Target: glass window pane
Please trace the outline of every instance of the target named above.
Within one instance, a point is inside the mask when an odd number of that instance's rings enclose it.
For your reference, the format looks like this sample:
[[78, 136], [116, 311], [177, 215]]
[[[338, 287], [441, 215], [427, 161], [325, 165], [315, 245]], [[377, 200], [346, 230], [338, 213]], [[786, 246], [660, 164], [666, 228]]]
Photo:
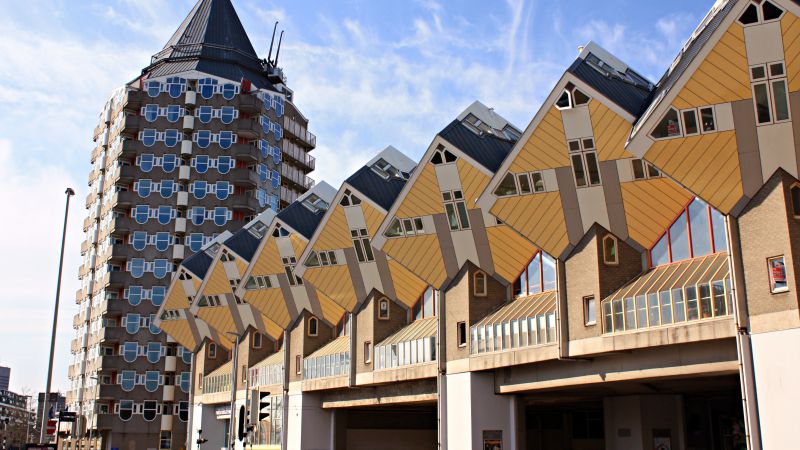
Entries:
[[577, 187], [584, 187], [587, 183], [583, 165], [583, 159], [580, 154], [576, 154], [571, 157]]
[[636, 317], [635, 313], [634, 300], [632, 297], [624, 298], [625, 312], [625, 326], [626, 330], [631, 330], [636, 328]]
[[529, 291], [528, 292], [532, 294], [541, 292], [541, 269], [540, 262], [541, 254], [538, 254], [530, 263], [527, 268], [527, 283]]
[[775, 120], [778, 121], [789, 120], [789, 108], [786, 84], [786, 80], [778, 80], [772, 82], [772, 87], [775, 110]]
[[670, 109], [665, 115], [659, 124], [655, 128], [651, 134], [652, 137], [657, 139], [662, 138], [680, 136], [681, 134], [680, 126], [678, 118], [678, 114], [676, 110]]
[[632, 164], [634, 179], [645, 179], [644, 164], [641, 159], [633, 159]]
[[458, 230], [458, 221], [455, 212], [454, 205], [451, 203], [446, 203], [445, 206], [446, 211], [449, 225], [451, 230]]
[[542, 253], [542, 268], [544, 284], [543, 285], [543, 291], [548, 291], [556, 289], [556, 275], [555, 260], [551, 256], [546, 253]]
[[717, 317], [726, 315], [725, 289], [723, 281], [719, 280], [712, 283], [713, 295], [713, 300], [714, 316]]
[[530, 178], [529, 180], [528, 174], [524, 173], [517, 176], [519, 182], [520, 190], [520, 194], [527, 194], [531, 193]]
[[769, 101], [769, 95], [767, 86], [764, 82], [753, 86], [757, 118], [758, 123], [767, 123], [771, 121], [771, 113]]
[[464, 202], [457, 202], [456, 204], [458, 211], [462, 230], [463, 229], [469, 229], [470, 227], [469, 220], [466, 207]]
[[656, 292], [652, 292], [647, 294], [648, 307], [648, 320], [649, 326], [655, 326], [660, 325], [659, 312], [659, 307], [658, 296]]
[[661, 319], [663, 324], [668, 324], [672, 323], [672, 308], [670, 295], [670, 291], [663, 291], [658, 295], [660, 296], [661, 310]]
[[696, 198], [689, 206], [689, 212], [691, 232], [693, 257], [703, 256], [711, 253], [711, 242], [709, 218], [708, 206], [702, 201]]
[[424, 312], [423, 310], [424, 317], [432, 317], [434, 313], [433, 308], [434, 308], [433, 301], [433, 293], [432, 289], [427, 289], [424, 294]]
[[513, 173], [508, 173], [501, 182], [496, 189], [494, 193], [497, 196], [501, 196], [516, 195], [517, 191]]
[[599, 167], [597, 159], [596, 153], [592, 152], [585, 153], [585, 156], [587, 169], [589, 176], [590, 184], [595, 185], [600, 184], [600, 178]]
[[669, 259], [667, 238], [666, 233], [656, 244], [651, 251], [651, 265], [655, 267], [656, 266], [668, 263]]
[[696, 114], [696, 110], [688, 110], [682, 112], [683, 119], [685, 131], [687, 135], [697, 134], [699, 132]]
[[614, 318], [614, 331], [624, 331], [623, 308], [623, 303], [621, 299], [617, 299], [612, 302], [613, 306]]
[[719, 212], [713, 208], [711, 208], [711, 215], [714, 246], [715, 252], [727, 251], [727, 237], [724, 216]]
[[710, 288], [708, 284], [702, 284], [699, 286], [700, 296], [700, 310], [701, 318], [708, 318], [712, 316], [711, 299], [711, 293]]
[[700, 109], [701, 121], [703, 132], [710, 132], [716, 130], [713, 109], [709, 107]]
[[684, 322], [686, 319], [686, 314], [683, 293], [682, 289], [678, 288], [672, 290], [672, 295], [674, 315], [674, 322], [677, 323]]
[[686, 294], [687, 314], [687, 320], [695, 320], [699, 318], [698, 309], [698, 304], [696, 286], [690, 286], [685, 289]]
[[688, 239], [686, 214], [683, 212], [671, 227], [669, 231], [670, 235], [670, 243], [672, 255], [671, 259], [673, 262], [688, 259], [690, 256]]
[[602, 304], [603, 316], [603, 324], [605, 333], [610, 333], [612, 330], [612, 311], [610, 302], [605, 302]]

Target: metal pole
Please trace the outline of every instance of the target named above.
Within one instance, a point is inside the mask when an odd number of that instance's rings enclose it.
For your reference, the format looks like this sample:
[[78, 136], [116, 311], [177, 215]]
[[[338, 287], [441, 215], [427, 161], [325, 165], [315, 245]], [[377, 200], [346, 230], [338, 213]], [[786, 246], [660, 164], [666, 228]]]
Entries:
[[236, 437], [236, 424], [234, 420], [235, 414], [236, 393], [237, 385], [238, 348], [240, 344], [241, 336], [237, 334], [236, 337], [232, 355], [231, 383], [230, 384], [231, 391], [229, 436], [228, 435], [229, 450], [234, 450]]
[[[52, 369], [54, 357], [54, 350], [56, 335], [59, 305], [60, 293], [63, 265], [64, 250], [68, 216], [70, 197], [76, 193], [72, 188], [67, 188], [65, 192], [66, 196], [66, 202], [62, 235], [57, 283], [53, 321], [52, 328], [50, 349], [46, 388], [42, 409], [42, 420], [40, 434], [40, 442], [44, 443], [46, 434], [47, 412], [47, 408], [51, 386], [52, 378]], [[55, 435], [58, 437], [58, 428]]]

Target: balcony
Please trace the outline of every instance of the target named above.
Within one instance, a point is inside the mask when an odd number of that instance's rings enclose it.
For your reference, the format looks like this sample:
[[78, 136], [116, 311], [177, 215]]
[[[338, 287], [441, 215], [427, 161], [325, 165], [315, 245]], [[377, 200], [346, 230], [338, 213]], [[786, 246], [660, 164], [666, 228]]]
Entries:
[[298, 198], [300, 194], [293, 190], [287, 188], [283, 186], [281, 186], [280, 198], [282, 202], [289, 204], [293, 202]]
[[219, 393], [230, 392], [231, 386], [231, 362], [229, 361], [207, 375], [203, 379], [203, 388], [202, 390], [204, 395]]
[[281, 164], [281, 174], [283, 179], [295, 185], [300, 190], [304, 192], [314, 186], [314, 180], [308, 177], [301, 171], [293, 167]]
[[706, 256], [661, 266], [652, 269], [602, 301], [601, 305], [603, 329], [604, 335], [640, 331], [670, 327], [723, 318], [731, 317], [733, 313], [733, 299], [727, 253], [717, 253]]
[[89, 250], [91, 246], [91, 243], [88, 239], [81, 242], [80, 253], [82, 256], [86, 254]]
[[556, 294], [554, 290], [515, 299], [484, 318], [470, 328], [470, 354], [475, 355], [494, 352], [506, 351], [556, 343]]
[[93, 169], [89, 174], [87, 178], [87, 183], [90, 187], [98, 177], [100, 175], [101, 171], [97, 169]]
[[143, 152], [145, 148], [141, 141], [134, 139], [124, 139], [120, 145], [119, 150], [116, 154], [112, 154], [111, 157], [130, 162], [134, 161], [137, 154]]
[[136, 137], [141, 128], [142, 120], [138, 116], [131, 114], [126, 114], [121, 126], [122, 134], [130, 136]]
[[121, 216], [113, 219], [105, 231], [107, 235], [112, 234], [126, 234], [132, 229], [133, 223], [133, 219], [127, 216]]
[[143, 91], [139, 90], [131, 90], [127, 92], [123, 107], [125, 111], [138, 113], [147, 94]]
[[283, 140], [283, 146], [282, 153], [286, 159], [287, 158], [296, 164], [304, 168], [309, 172], [315, 170], [315, 158], [309, 155], [305, 150], [293, 143], [287, 140]]
[[85, 322], [83, 315], [79, 313], [80, 314], [75, 314], [73, 317], [73, 328], [77, 329], [78, 328]]
[[249, 369], [248, 376], [249, 386], [254, 387], [263, 386], [278, 385], [283, 384], [284, 376], [284, 368], [283, 363], [284, 355], [283, 350], [272, 354]]
[[109, 182], [113, 185], [118, 184], [125, 186], [129, 185], [137, 176], [137, 168], [129, 164], [125, 164], [118, 168], [116, 172]]
[[245, 162], [246, 163], [256, 162], [258, 157], [259, 151], [254, 145], [246, 144], [234, 144], [230, 150], [231, 156], [233, 156], [236, 160]]
[[256, 186], [259, 182], [259, 178], [258, 174], [254, 171], [249, 169], [243, 168], [238, 168], [231, 170], [230, 180], [234, 185], [252, 187]]
[[70, 351], [72, 354], [79, 353], [82, 349], [82, 339], [75, 338], [77, 339], [72, 339], [70, 343]]
[[437, 322], [435, 317], [415, 321], [387, 338], [376, 346], [374, 350], [375, 358], [375, 370], [390, 369], [398, 367], [431, 362], [437, 360], [436, 343], [436, 332]]
[[126, 362], [121, 355], [112, 355], [110, 356], [103, 356], [96, 359], [95, 367], [100, 371], [107, 371], [118, 372], [131, 366], [131, 363]]
[[290, 118], [286, 117], [284, 123], [284, 131], [308, 146], [311, 150], [316, 147], [316, 136], [312, 133], [308, 132], [306, 128]]
[[106, 128], [106, 124], [105, 123], [101, 123], [96, 126], [96, 127], [93, 132], [93, 141], [97, 141], [98, 137], [104, 132]]
[[100, 155], [104, 152], [106, 146], [98, 144], [93, 150], [91, 154], [91, 163], [94, 163]]
[[240, 118], [237, 122], [237, 134], [241, 137], [252, 139], [257, 138], [261, 131], [261, 126], [256, 119], [244, 119]]
[[239, 97], [239, 104], [238, 106], [240, 111], [247, 114], [254, 114], [260, 111], [261, 107], [261, 102], [255, 94], [241, 94]]
[[90, 208], [90, 207], [96, 199], [97, 199], [98, 195], [97, 193], [92, 191], [88, 193], [85, 199], [85, 207], [86, 209]]
[[82, 302], [85, 296], [84, 290], [82, 288], [77, 290], [75, 296], [75, 300], [76, 304], [78, 304]]
[[252, 212], [259, 211], [261, 207], [257, 199], [251, 195], [238, 194], [233, 196], [231, 203], [231, 207], [236, 211]]
[[350, 373], [350, 358], [349, 347], [350, 341], [348, 336], [342, 336], [335, 339], [307, 357], [303, 361], [303, 376], [304, 380], [346, 375]]
[[86, 217], [83, 222], [83, 232], [87, 232], [90, 227], [94, 224], [95, 220], [95, 218], [91, 217]]

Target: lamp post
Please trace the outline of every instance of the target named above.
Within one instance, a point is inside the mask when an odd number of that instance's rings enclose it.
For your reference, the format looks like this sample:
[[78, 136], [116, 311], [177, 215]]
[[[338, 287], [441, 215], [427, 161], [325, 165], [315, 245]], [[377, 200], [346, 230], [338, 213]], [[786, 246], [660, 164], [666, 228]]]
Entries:
[[[63, 266], [64, 249], [67, 225], [70, 197], [76, 194], [72, 188], [67, 188], [65, 192], [66, 196], [66, 201], [60, 253], [54, 312], [52, 328], [50, 349], [48, 369], [46, 387], [42, 409], [42, 420], [40, 434], [40, 442], [44, 443], [46, 432], [48, 402], [50, 393], [52, 378], [52, 369], [54, 357], [54, 350], [56, 334], [59, 305], [61, 283]], [[58, 429], [56, 433], [58, 436]]]
[[234, 417], [236, 400], [237, 380], [238, 350], [242, 337], [242, 336], [236, 333], [230, 332], [226, 333], [232, 336], [235, 336], [235, 341], [233, 349], [232, 358], [231, 380], [230, 384], [231, 392], [230, 411], [228, 445], [229, 443], [229, 450], [234, 450], [236, 435], [234, 429], [235, 424]]

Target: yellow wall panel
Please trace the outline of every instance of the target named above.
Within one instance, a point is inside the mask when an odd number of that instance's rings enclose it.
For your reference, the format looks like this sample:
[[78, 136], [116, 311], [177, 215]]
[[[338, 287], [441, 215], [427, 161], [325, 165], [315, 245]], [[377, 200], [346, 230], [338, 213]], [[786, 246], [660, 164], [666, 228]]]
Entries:
[[600, 160], [612, 160], [635, 157], [630, 153], [624, 147], [631, 130], [631, 124], [621, 116], [614, 112], [600, 101], [596, 99], [589, 103], [590, 120], [591, 120], [598, 156]]
[[[290, 238], [295, 255], [296, 259], [300, 257], [308, 243], [306, 239], [294, 233], [290, 234]], [[279, 258], [279, 262], [282, 268], [282, 263]]]
[[291, 318], [288, 309], [286, 301], [283, 296], [280, 288], [273, 288], [257, 290], [246, 291], [244, 297], [245, 301], [250, 304], [263, 314], [267, 318], [282, 327], [287, 327]]
[[174, 339], [179, 344], [190, 350], [194, 350], [198, 344], [195, 340], [190, 327], [186, 320], [170, 320], [161, 322], [161, 329]]
[[529, 261], [537, 249], [533, 244], [508, 226], [497, 226], [487, 228], [487, 233], [493, 260], [495, 271], [498, 275], [507, 281], [512, 282], [526, 265]]
[[489, 176], [462, 158], [456, 162], [462, 187], [462, 191], [467, 202], [468, 209], [472, 209], [476, 208], [475, 203], [477, 199], [483, 192], [489, 181]]
[[510, 167], [510, 171], [517, 173], [544, 169], [561, 167], [570, 165], [561, 112], [552, 105], [550, 109], [538, 125], [513, 162]]
[[227, 332], [237, 333], [237, 329], [228, 306], [219, 306], [215, 307], [200, 307], [197, 316], [208, 324], [211, 328], [215, 329], [220, 336], [227, 336]]
[[337, 204], [334, 208], [324, 225], [323, 229], [319, 234], [314, 244], [313, 248], [317, 251], [341, 249], [352, 246], [349, 229], [342, 206]]
[[318, 291], [318, 297], [322, 311], [322, 317], [328, 322], [333, 325], [337, 325], [344, 315], [345, 310], [330, 298]]
[[680, 109], [730, 102], [752, 97], [751, 90], [743, 28], [734, 22], [722, 37], [681, 90], [673, 102], [674, 106]]
[[395, 238], [387, 240], [383, 250], [390, 256], [395, 259], [427, 283], [437, 289], [441, 287], [446, 278], [446, 273], [438, 239], [435, 234], [405, 238]]
[[[362, 211], [364, 215], [368, 230], [370, 236], [374, 237], [386, 216], [386, 212], [373, 206], [367, 202], [362, 202], [361, 205]], [[351, 242], [348, 246], [353, 244]]]
[[165, 304], [164, 308], [169, 310], [172, 309], [184, 309], [189, 308], [189, 300], [183, 287], [183, 281], [176, 279], [173, 282], [168, 294], [165, 299]]
[[202, 295], [208, 296], [209, 295], [218, 295], [232, 292], [232, 290], [222, 263], [218, 260], [215, 260], [212, 264], [205, 287], [203, 288]]
[[318, 293], [325, 295], [342, 307], [350, 311], [352, 311], [357, 301], [362, 299], [356, 299], [352, 280], [349, 272], [348, 265], [341, 265], [322, 267], [307, 269], [303, 277], [317, 288]]
[[788, 11], [781, 20], [786, 68], [790, 91], [796, 91], [800, 90], [800, 20]]
[[398, 300], [410, 307], [417, 301], [419, 297], [424, 291], [428, 287], [427, 283], [415, 275], [405, 267], [395, 260], [389, 260], [389, 268]]
[[243, 274], [244, 274], [248, 266], [248, 262], [242, 259], [237, 257], [235, 261], [236, 266], [238, 273], [240, 279]]
[[434, 167], [431, 163], [421, 163], [422, 167], [418, 166], [416, 170], [422, 170], [397, 210], [396, 216], [401, 218], [414, 217], [444, 213], [444, 209], [441, 198], [441, 194], [437, 178]]
[[250, 275], [265, 275], [283, 273], [283, 268], [275, 240], [271, 237], [267, 237], [267, 240], [261, 251], [256, 255], [253, 269]]
[[569, 243], [560, 195], [557, 191], [548, 193], [502, 198], [498, 199], [490, 212], [513, 228], [550, 255], [556, 256], [560, 255]]
[[630, 238], [646, 248], [650, 248], [676, 218], [679, 213], [694, 196], [668, 178], [649, 179], [623, 183], [621, 187], [627, 225]]
[[734, 130], [717, 133], [657, 141], [651, 147], [645, 155], [646, 159], [715, 207], [726, 215], [743, 194], [736, 139]]

